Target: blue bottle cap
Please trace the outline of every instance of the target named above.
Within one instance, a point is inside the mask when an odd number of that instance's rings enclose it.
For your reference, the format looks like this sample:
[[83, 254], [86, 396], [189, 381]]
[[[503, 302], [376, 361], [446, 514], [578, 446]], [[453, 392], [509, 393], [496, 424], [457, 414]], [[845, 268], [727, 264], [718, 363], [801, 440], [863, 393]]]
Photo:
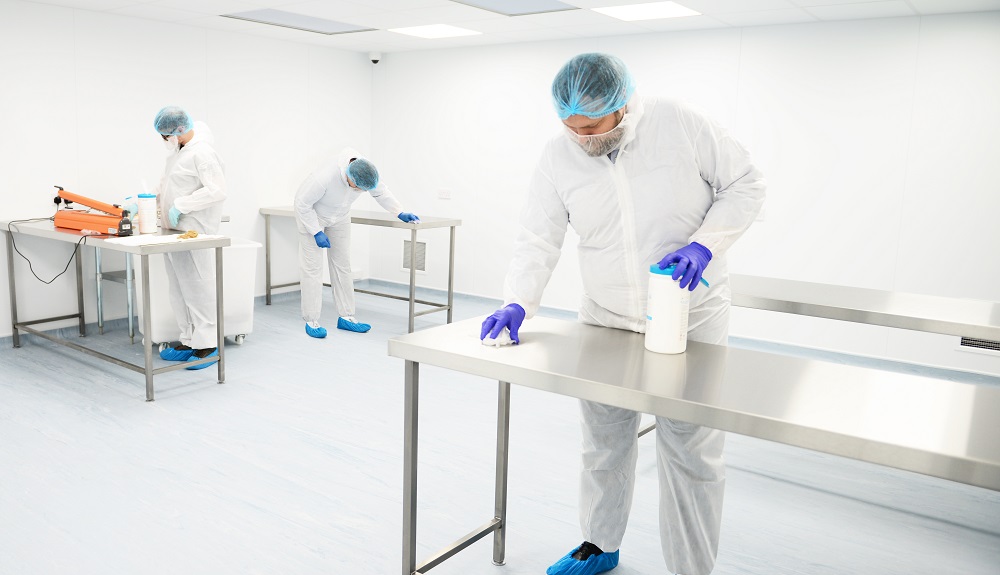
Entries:
[[[665, 268], [661, 269], [658, 264], [655, 263], [650, 266], [650, 272], [659, 275], [672, 275], [675, 269], [676, 269], [676, 265], [671, 265]], [[709, 288], [709, 282], [702, 277], [699, 282]]]
[[138, 195], [139, 198], [156, 198], [156, 196], [155, 194], [143, 193]]

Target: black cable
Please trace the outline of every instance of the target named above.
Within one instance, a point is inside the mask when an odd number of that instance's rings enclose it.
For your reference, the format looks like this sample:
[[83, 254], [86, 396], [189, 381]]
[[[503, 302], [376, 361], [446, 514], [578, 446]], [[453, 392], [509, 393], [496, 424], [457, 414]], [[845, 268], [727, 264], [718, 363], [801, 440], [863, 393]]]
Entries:
[[[81, 244], [85, 243], [88, 235], [83, 235], [79, 241], [75, 244], [73, 253], [62, 271], [50, 280], [46, 281], [41, 279], [34, 271], [30, 260], [19, 251], [14, 240], [14, 232], [11, 228], [11, 224], [36, 222], [41, 221], [54, 221], [53, 217], [37, 218], [21, 220], [15, 220], [8, 222], [7, 226], [10, 240], [14, 251], [28, 263], [29, 269], [36, 279], [45, 284], [50, 284], [67, 271], [74, 258], [77, 257], [78, 250]], [[93, 234], [108, 237], [112, 236], [109, 234]]]

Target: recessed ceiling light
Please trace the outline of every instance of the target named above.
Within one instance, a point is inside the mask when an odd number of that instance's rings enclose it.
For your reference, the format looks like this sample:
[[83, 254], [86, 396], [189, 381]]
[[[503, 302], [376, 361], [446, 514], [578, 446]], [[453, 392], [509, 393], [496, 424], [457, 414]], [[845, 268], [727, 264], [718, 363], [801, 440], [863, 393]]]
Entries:
[[477, 35], [482, 34], [481, 32], [444, 24], [429, 25], [412, 27], [390, 29], [387, 31], [430, 39], [453, 37]]
[[702, 15], [700, 13], [671, 1], [626, 5], [601, 8], [594, 8], [591, 10], [625, 21], [635, 21], [693, 16]]
[[375, 30], [371, 28], [308, 16], [296, 13], [271, 9], [263, 9], [220, 15], [224, 17], [264, 24], [330, 35]]
[[510, 16], [517, 16], [579, 9], [578, 7], [555, 0], [451, 0], [455, 2]]

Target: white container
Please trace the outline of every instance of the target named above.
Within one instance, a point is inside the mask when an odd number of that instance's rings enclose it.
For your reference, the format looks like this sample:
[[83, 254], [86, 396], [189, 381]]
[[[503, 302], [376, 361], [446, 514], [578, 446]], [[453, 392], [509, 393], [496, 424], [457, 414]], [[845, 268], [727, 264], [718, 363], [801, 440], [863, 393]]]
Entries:
[[654, 352], [668, 354], [682, 354], [686, 349], [690, 300], [690, 291], [679, 287], [679, 282], [672, 279], [673, 266], [661, 270], [657, 263], [650, 266], [646, 319], [645, 348]]
[[[233, 338], [239, 345], [253, 329], [255, 275], [258, 252], [262, 244], [250, 240], [233, 238], [230, 246], [223, 248], [223, 271], [224, 335]], [[151, 342], [162, 344], [178, 341], [179, 329], [169, 300], [168, 283], [162, 253], [149, 256], [150, 267], [151, 327]], [[144, 289], [138, 257], [133, 260], [135, 278], [138, 321], [138, 329], [142, 334], [144, 317], [141, 303]], [[214, 259], [214, 249], [209, 251]]]
[[157, 233], [157, 203], [155, 194], [147, 194], [143, 193], [138, 195], [138, 229], [140, 234], [149, 233]]

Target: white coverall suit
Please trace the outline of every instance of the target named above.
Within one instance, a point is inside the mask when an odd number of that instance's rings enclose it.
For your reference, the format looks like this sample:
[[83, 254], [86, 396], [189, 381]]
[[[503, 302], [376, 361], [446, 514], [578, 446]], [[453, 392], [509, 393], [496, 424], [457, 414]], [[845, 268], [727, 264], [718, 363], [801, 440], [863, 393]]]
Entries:
[[[172, 206], [183, 212], [175, 229], [196, 231], [200, 234], [217, 234], [221, 223], [224, 202], [227, 196], [223, 163], [212, 146], [213, 140], [210, 130], [204, 123], [196, 121], [193, 125], [195, 135], [192, 140], [167, 158], [164, 175], [157, 190], [162, 229], [170, 229], [169, 211]], [[179, 342], [196, 350], [217, 347], [217, 320], [215, 290], [215, 263], [213, 250], [202, 250], [167, 253], [164, 259], [169, 285], [170, 300], [180, 331]]]
[[374, 189], [367, 191], [349, 187], [346, 170], [351, 158], [363, 158], [356, 150], [348, 148], [339, 153], [337, 164], [314, 171], [302, 184], [295, 195], [294, 207], [299, 234], [301, 279], [301, 299], [302, 317], [307, 322], [319, 322], [322, 304], [322, 282], [323, 248], [318, 247], [314, 235], [322, 230], [328, 237], [331, 247], [326, 249], [334, 298], [340, 317], [353, 317], [355, 312], [355, 300], [350, 258], [350, 211], [352, 204], [364, 194], [368, 193], [389, 213], [396, 215], [402, 212], [402, 207], [381, 180]]
[[[752, 224], [764, 201], [765, 183], [744, 147], [706, 117], [672, 101], [634, 96], [627, 109], [634, 117], [621, 141], [615, 163], [606, 156], [590, 157], [564, 134], [548, 142], [534, 175], [521, 217], [512, 264], [505, 282], [505, 304], [518, 303], [532, 318], [559, 258], [568, 223], [580, 236], [578, 254], [584, 292], [578, 317], [584, 323], [644, 333], [649, 266], [692, 241], [706, 246], [714, 256], [703, 275], [712, 287], [700, 286], [692, 292], [689, 322], [690, 340], [726, 345], [731, 297], [725, 251]], [[718, 546], [724, 489], [723, 432], [658, 416], [656, 426], [662, 551], [669, 571], [686, 575], [707, 575], [713, 568]], [[619, 549], [625, 531], [634, 489], [640, 413], [582, 400], [583, 460], [579, 509], [583, 538], [609, 553]]]

